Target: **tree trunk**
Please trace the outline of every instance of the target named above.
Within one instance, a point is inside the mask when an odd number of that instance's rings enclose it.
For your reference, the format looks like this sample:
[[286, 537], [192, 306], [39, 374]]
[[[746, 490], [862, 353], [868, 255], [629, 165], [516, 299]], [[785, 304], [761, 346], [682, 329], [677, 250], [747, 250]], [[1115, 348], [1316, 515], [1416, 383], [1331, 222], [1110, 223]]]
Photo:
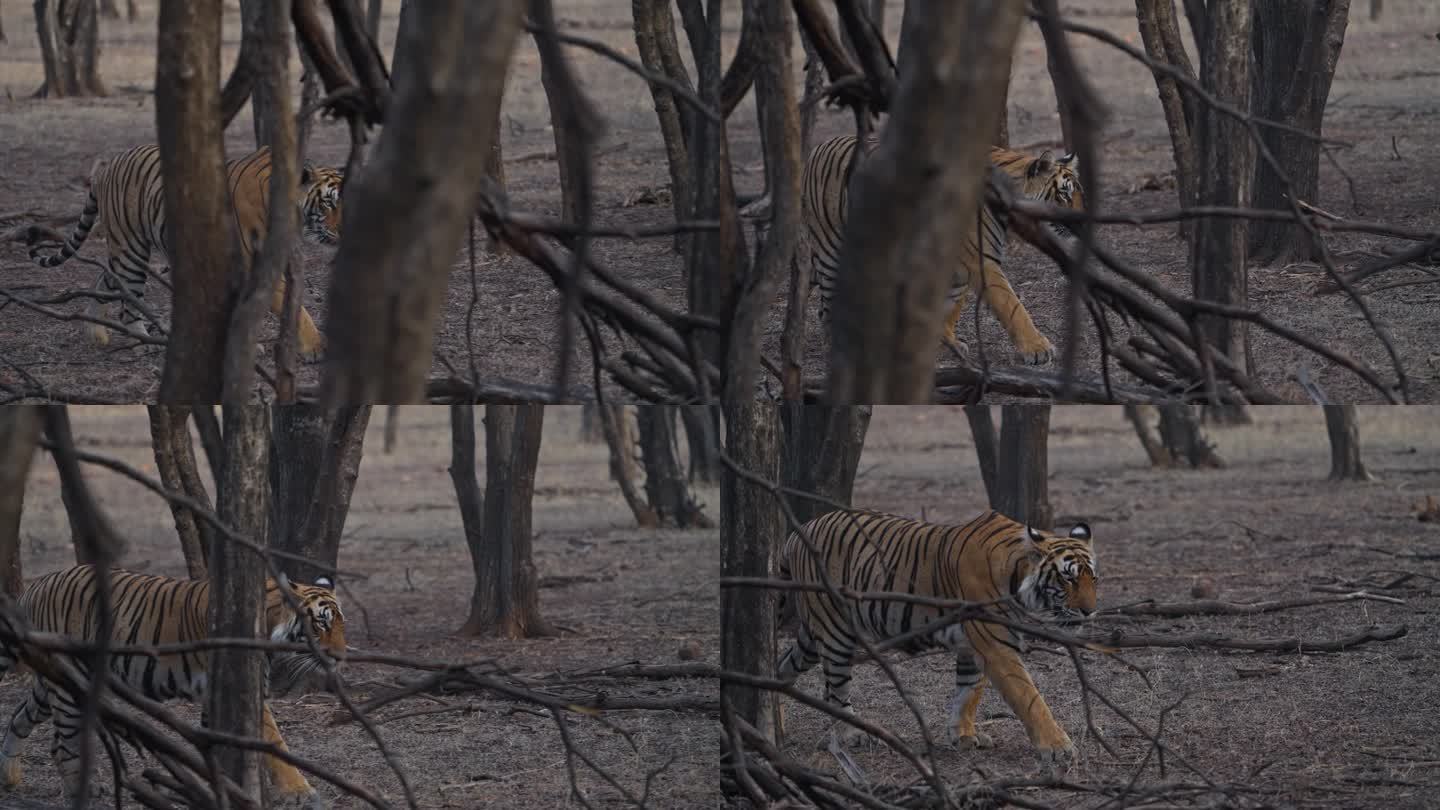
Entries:
[[[244, 536], [262, 537], [266, 534], [267, 490], [265, 475], [269, 430], [269, 409], [260, 403], [228, 405], [224, 411], [226, 448], [225, 495], [220, 504], [220, 518]], [[250, 550], [216, 535], [209, 550], [210, 596], [209, 636], [213, 638], [261, 638], [266, 573], [263, 559]], [[214, 731], [252, 738], [260, 736], [262, 703], [264, 699], [263, 652], [255, 649], [221, 648], [210, 653], [208, 715], [209, 724]], [[259, 752], [221, 746], [216, 750], [219, 769], [260, 802]]]
[[[721, 480], [721, 576], [773, 577], [775, 552], [786, 533], [778, 501], [773, 494], [727, 469]], [[776, 656], [775, 624], [776, 616], [775, 591], [760, 587], [725, 587], [721, 589], [721, 669], [763, 677], [772, 676]], [[780, 442], [777, 405], [750, 397], [736, 397], [726, 404], [726, 451], [737, 467], [767, 482], [780, 481]], [[721, 721], [727, 729], [733, 728], [733, 717], [744, 720], [773, 742], [778, 701], [774, 692], [727, 683], [721, 683]]]
[[64, 459], [54, 448], [75, 446], [68, 409], [66, 405], [50, 405], [45, 412], [44, 434], [51, 447], [59, 472], [61, 495], [71, 529], [71, 538], [77, 565], [98, 564], [102, 561], [96, 556], [97, 550], [118, 548], [121, 544], [108, 522], [96, 518], [96, 507], [89, 493], [82, 469], [76, 464], [68, 470]]
[[[480, 561], [485, 548], [484, 520], [485, 516], [484, 502], [476, 472], [475, 406], [468, 402], [450, 404], [450, 415], [452, 436], [451, 447], [451, 459], [449, 471], [455, 490], [467, 546], [470, 550], [473, 563], [476, 567], [477, 581], [480, 574]], [[474, 601], [477, 595], [472, 595], [471, 618], [476, 607]]]
[[1373, 21], [1378, 20], [1382, 16], [1383, 10], [1383, 0], [1370, 0], [1369, 18]]
[[683, 406], [680, 410], [686, 433], [689, 452], [689, 481], [709, 484], [718, 483], [721, 467], [719, 452], [720, 430], [720, 410], [712, 405]]
[[992, 508], [1024, 524], [1043, 530], [1053, 529], [1054, 519], [1053, 510], [1048, 497], [1048, 435], [1051, 405], [1003, 405], [996, 489], [997, 498], [992, 501]]
[[218, 403], [221, 397], [226, 333], [234, 301], [232, 275], [235, 265], [235, 236], [230, 220], [219, 109], [221, 21], [220, 0], [162, 0], [160, 7], [156, 88], [157, 137], [160, 149], [167, 229], [167, 254], [172, 266], [173, 308], [158, 401], [173, 404]]
[[12, 599], [18, 599], [24, 590], [24, 584], [19, 533], [26, 482], [43, 422], [42, 413], [38, 405], [12, 405], [0, 408], [0, 593]]
[[1331, 465], [1329, 481], [1369, 481], [1375, 479], [1364, 466], [1361, 456], [1360, 440], [1354, 404], [1325, 403], [1324, 410], [1331, 451]]
[[800, 104], [801, 148], [802, 159], [808, 159], [814, 145], [813, 134], [826, 82], [824, 66], [810, 37], [805, 36], [801, 38], [806, 59], [804, 67], [804, 88]]
[[1162, 442], [1172, 459], [1185, 459], [1191, 467], [1222, 468], [1226, 465], [1203, 433], [1199, 420], [1192, 406], [1178, 403], [1167, 403], [1159, 406], [1160, 414], [1160, 434]]
[[[1242, 207], [1248, 206], [1253, 172], [1253, 148], [1246, 125], [1206, 105], [1196, 135], [1199, 175], [1199, 205]], [[1246, 110], [1250, 86], [1249, 70], [1251, 9], [1249, 0], [1216, 0], [1209, 4], [1201, 56], [1201, 81], [1208, 91], [1234, 106]], [[1191, 242], [1191, 273], [1195, 298], [1236, 306], [1248, 306], [1246, 223], [1244, 219], [1211, 217], [1197, 220]], [[1201, 333], [1212, 346], [1250, 374], [1247, 324], [1239, 320], [1203, 315], [1196, 317]]]
[[[199, 472], [187, 420], [191, 409], [183, 406], [151, 405], [147, 407], [156, 467], [161, 481], [167, 490], [183, 494], [209, 507], [211, 502]], [[206, 552], [215, 542], [215, 529], [209, 523], [202, 521], [187, 507], [174, 502], [169, 502], [188, 575], [192, 579], [201, 579], [208, 575]], [[216, 482], [216, 503], [224, 498], [221, 485], [225, 471], [222, 460], [210, 457], [212, 474]], [[203, 410], [211, 406], [199, 406]]]
[[637, 407], [640, 443], [646, 474], [645, 488], [648, 500], [659, 521], [659, 525], [681, 528], [710, 528], [714, 525], [705, 515], [691, 492], [679, 467], [676, 436], [674, 430], [675, 410], [673, 406], [642, 404]]
[[[693, 86], [680, 55], [672, 8], [668, 0], [632, 0], [632, 14], [637, 47], [643, 66], [652, 73], [665, 76], [687, 88]], [[692, 203], [685, 116], [694, 114], [681, 109], [671, 89], [651, 83], [650, 89], [665, 148], [671, 183], [672, 208], [677, 222], [686, 219]], [[685, 235], [677, 234], [674, 240], [675, 250], [683, 254], [686, 249]]]
[[220, 486], [224, 465], [224, 451], [222, 431], [213, 406], [198, 406], [192, 410], [192, 417], [206, 457], [214, 488], [216, 502], [220, 497]]
[[1174, 463], [1174, 457], [1162, 441], [1156, 430], [1155, 420], [1158, 415], [1158, 411], [1153, 404], [1125, 404], [1123, 413], [1131, 423], [1153, 468], [1170, 468]]
[[301, 556], [320, 564], [314, 565], [292, 559], [278, 559], [279, 567], [296, 582], [311, 583], [320, 575], [333, 577], [333, 569], [338, 566], [339, 546], [363, 454], [363, 444], [372, 406], [347, 406], [330, 411], [314, 405], [274, 405], [273, 414], [274, 425], [269, 460], [269, 479], [272, 495], [268, 540], [270, 547]]
[[581, 406], [579, 435], [578, 439], [581, 443], [594, 444], [605, 441], [605, 435], [600, 414], [600, 405], [595, 403], [589, 403]]
[[474, 194], [489, 158], [495, 109], [500, 105], [506, 72], [525, 11], [523, 0], [500, 0], [484, 3], [408, 3], [387, 121], [371, 159], [346, 193], [346, 217], [331, 287], [331, 314], [326, 323], [329, 350], [321, 394], [326, 404], [380, 401], [394, 404], [421, 401], [432, 360], [433, 338], [453, 257], [461, 245], [474, 209]]
[[964, 406], [965, 411], [975, 445], [978, 464], [987, 496], [987, 502], [993, 506], [998, 503], [997, 486], [998, 463], [997, 438], [990, 406], [977, 404]]
[[627, 414], [627, 406], [607, 403], [601, 406], [599, 414], [606, 442], [610, 452], [609, 470], [611, 479], [617, 482], [626, 501], [640, 528], [657, 528], [660, 520], [647, 501], [640, 494], [636, 483], [639, 479], [639, 465], [636, 458], [637, 442]]
[[[1251, 114], [1308, 131], [1318, 138], [1321, 133], [1325, 108], [1349, 18], [1350, 0], [1268, 0], [1255, 4], [1252, 37], [1255, 63], [1251, 87]], [[1289, 188], [1266, 160], [1255, 161], [1252, 194], [1253, 207], [1291, 212], [1293, 200], [1319, 204], [1320, 141], [1270, 127], [1261, 127], [1261, 137], [1288, 178]], [[1249, 249], [1255, 263], [1276, 264], [1315, 260], [1320, 256], [1319, 247], [1302, 227], [1289, 221], [1252, 220], [1248, 224]]]
[[35, 0], [34, 9], [45, 77], [44, 83], [35, 94], [38, 98], [54, 97], [105, 96], [108, 92], [98, 73], [99, 49], [98, 27], [99, 9], [97, 0]]
[[486, 404], [486, 489], [484, 499], [484, 527], [480, 545], [470, 545], [476, 580], [469, 617], [459, 632], [464, 635], [492, 634], [511, 639], [553, 635], [555, 631], [540, 615], [538, 605], [538, 577], [532, 558], [531, 509], [541, 436], [544, 405], [531, 403], [519, 405]]
[[977, 0], [961, 4], [940, 0], [911, 0], [905, 12], [902, 52], [909, 51], [888, 125], [876, 150], [856, 172], [843, 240], [833, 321], [829, 399], [836, 403], [929, 402], [933, 389], [934, 359], [953, 271], [951, 257], [958, 255], [973, 232], [954, 223], [975, 222], [989, 165], [988, 150], [1003, 105], [1002, 90], [1009, 71], [1024, 4], [1018, 0]]
[[[100, 14], [108, 19], [120, 20], [121, 14], [117, 0], [102, 0], [100, 8]], [[135, 0], [127, 0], [126, 5], [126, 18], [128, 22], [135, 22], [138, 16], [138, 9]], [[3, 32], [0, 32], [0, 41], [4, 41]]]
[[[266, 6], [270, 4], [269, 0], [241, 0], [242, 28], [242, 37], [236, 69], [237, 73], [243, 69], [248, 71], [253, 130], [257, 146], [274, 144], [275, 140], [273, 128], [280, 115], [279, 101], [269, 87], [254, 80], [259, 71], [259, 61], [267, 47], [262, 29], [262, 15]], [[233, 103], [231, 82], [227, 81], [222, 97], [222, 107], [228, 112], [229, 103]], [[242, 106], [245, 99], [241, 98], [238, 106]], [[288, 57], [288, 40], [285, 53]]]
[[[539, 31], [533, 35], [541, 56], [541, 81], [547, 100], [556, 152], [562, 201], [561, 215], [564, 220], [578, 225], [585, 219], [584, 208], [593, 205], [593, 179], [588, 168], [591, 157], [584, 148], [598, 132], [599, 122], [598, 115], [578, 89], [571, 68], [557, 45], [552, 45], [549, 37]], [[533, 21], [553, 18], [549, 0], [530, 0], [529, 18]]]
[[[872, 412], [871, 406], [805, 406], [794, 402], [780, 405], [783, 441], [783, 468], [781, 482], [788, 488], [814, 494], [847, 506], [851, 504], [853, 488]], [[787, 499], [798, 520], [802, 523], [833, 510], [834, 506], [801, 496], [788, 495]]]
[[380, 26], [383, 9], [383, 0], [368, 0], [366, 16], [366, 29], [372, 38], [379, 42]]
[[[1178, 81], [1156, 71], [1154, 77], [1171, 139], [1180, 207], [1185, 208], [1195, 205], [1198, 180], [1196, 162], [1195, 129], [1198, 125], [1198, 103], [1189, 92], [1182, 95]], [[1137, 16], [1141, 36], [1147, 55], [1157, 62], [1170, 65], [1193, 79], [1195, 72], [1186, 53], [1175, 10], [1174, 0], [1136, 0]], [[1178, 225], [1181, 238], [1189, 241], [1193, 231], [1192, 220], [1182, 220]]]

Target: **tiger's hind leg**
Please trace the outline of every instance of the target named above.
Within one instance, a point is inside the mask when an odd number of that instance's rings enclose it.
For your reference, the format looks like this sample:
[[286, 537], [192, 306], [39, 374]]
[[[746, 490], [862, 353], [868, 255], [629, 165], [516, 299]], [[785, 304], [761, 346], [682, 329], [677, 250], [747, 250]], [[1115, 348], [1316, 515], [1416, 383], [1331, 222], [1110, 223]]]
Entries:
[[956, 690], [949, 705], [949, 720], [947, 728], [947, 742], [960, 750], [993, 748], [994, 742], [990, 736], [976, 729], [976, 714], [985, 682], [985, 678], [973, 656], [967, 652], [957, 653], [956, 666]]
[[962, 288], [951, 305], [943, 329], [941, 337], [942, 341], [952, 352], [962, 364], [969, 364], [968, 344], [956, 337], [956, 331], [959, 321], [963, 314], [969, 295], [968, 289]]
[[[122, 237], [109, 233], [111, 249], [107, 271], [102, 273], [95, 286], [95, 291], [118, 294], [122, 297], [120, 323], [128, 330], [154, 335], [157, 331], [154, 324], [149, 323], [135, 305], [144, 301], [148, 265], [151, 252], [149, 247], [143, 243], [126, 245]], [[110, 331], [108, 327], [92, 322], [87, 326], [93, 342], [101, 346], [109, 345]], [[86, 316], [99, 319], [109, 307], [106, 301], [92, 300], [86, 308]]]
[[[812, 668], [820, 660], [817, 646], [806, 624], [802, 622], [799, 626], [794, 644], [789, 648], [776, 664], [776, 677], [787, 684], [793, 684], [798, 677]], [[777, 732], [783, 737], [785, 721], [784, 703], [781, 702], [777, 724]]]
[[51, 718], [48, 690], [38, 676], [33, 676], [31, 693], [15, 708], [0, 748], [0, 788], [12, 789], [20, 784], [23, 778], [20, 760], [24, 745], [36, 726]]
[[1029, 365], [1044, 365], [1050, 363], [1055, 354], [1055, 348], [1049, 339], [1039, 332], [1031, 317], [998, 264], [987, 258], [984, 262], [982, 272], [983, 297], [989, 309], [1006, 329], [1017, 352], [1017, 361]]
[[[851, 681], [851, 664], [856, 648], [856, 640], [848, 630], [837, 629], [832, 631], [820, 650], [820, 657], [826, 680], [826, 700], [851, 716], [857, 716], [849, 700]], [[823, 751], [831, 739], [845, 746], [871, 741], [870, 735], [861, 729], [835, 718], [832, 724], [830, 733], [819, 746]]]
[[[300, 806], [310, 810], [324, 810], [328, 805], [324, 798], [312, 787], [301, 772], [291, 765], [271, 755], [266, 760], [273, 784], [283, 799], [293, 806]], [[263, 707], [262, 716], [262, 738], [284, 752], [289, 750], [277, 726], [267, 700]]]
[[[324, 338], [308, 310], [302, 302], [298, 311], [298, 342], [301, 354], [308, 360], [319, 359], [324, 347]], [[283, 275], [277, 282], [272, 298], [271, 311], [279, 318], [284, 318], [284, 300], [287, 284]]]

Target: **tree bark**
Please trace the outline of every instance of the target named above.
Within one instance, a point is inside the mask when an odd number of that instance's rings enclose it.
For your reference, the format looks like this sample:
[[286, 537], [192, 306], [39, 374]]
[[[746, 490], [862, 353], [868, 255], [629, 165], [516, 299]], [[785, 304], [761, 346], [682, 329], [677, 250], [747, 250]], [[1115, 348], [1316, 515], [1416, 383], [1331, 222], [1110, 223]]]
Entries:
[[487, 404], [485, 417], [487, 469], [482, 544], [470, 546], [477, 581], [469, 617], [459, 632], [463, 635], [491, 634], [513, 639], [552, 635], [556, 632], [540, 615], [538, 604], [538, 577], [532, 558], [531, 509], [544, 410], [544, 405], [529, 403], [520, 405]]
[[675, 410], [673, 406], [642, 404], [637, 407], [640, 443], [646, 474], [645, 488], [648, 500], [662, 527], [668, 526], [680, 528], [710, 528], [714, 525], [705, 515], [690, 490], [679, 466], [674, 426]]
[[[1197, 103], [1188, 92], [1182, 96], [1179, 81], [1157, 72], [1154, 77], [1171, 139], [1180, 207], [1187, 208], [1195, 204], [1198, 181], [1194, 135], [1198, 114]], [[1195, 79], [1195, 72], [1184, 47], [1173, 0], [1136, 0], [1137, 16], [1141, 36], [1147, 55], [1157, 62], [1170, 65]], [[1178, 226], [1181, 238], [1189, 240], [1193, 231], [1192, 220], [1182, 220]]]
[[1375, 479], [1363, 465], [1355, 405], [1347, 403], [1325, 403], [1324, 410], [1331, 452], [1331, 467], [1328, 480], [1335, 481], [1369, 481]]
[[11, 405], [0, 409], [0, 593], [12, 599], [18, 599], [24, 590], [21, 549], [19, 536], [25, 488], [36, 445], [40, 436], [43, 419], [39, 406], [23, 405]]
[[[1198, 203], [1202, 205], [1244, 207], [1249, 204], [1254, 152], [1246, 126], [1207, 105], [1201, 114], [1197, 135], [1199, 180]], [[1209, 4], [1201, 50], [1201, 81], [1208, 91], [1241, 110], [1248, 107], [1251, 16], [1250, 0], [1216, 0]], [[1195, 298], [1240, 307], [1249, 305], [1245, 219], [1211, 217], [1197, 220], [1191, 242], [1191, 273]], [[1201, 314], [1197, 318], [1198, 328], [1212, 346], [1249, 373], [1248, 326], [1242, 321]]]
[[992, 508], [1024, 524], [1043, 530], [1054, 528], [1054, 514], [1048, 495], [1048, 435], [1051, 405], [1003, 405], [996, 489], [997, 498], [992, 501]]
[[[451, 436], [451, 459], [449, 471], [455, 490], [467, 546], [472, 556], [472, 563], [476, 566], [477, 584], [480, 576], [480, 563], [485, 547], [485, 516], [484, 501], [476, 472], [475, 406], [468, 402], [450, 404]], [[478, 592], [472, 596], [471, 619], [476, 608]]]
[[595, 403], [588, 403], [581, 406], [579, 435], [578, 439], [581, 443], [594, 444], [606, 441], [600, 415], [600, 405]]
[[[185, 495], [209, 507], [211, 502], [200, 475], [187, 421], [191, 409], [183, 406], [149, 405], [147, 409], [156, 466], [162, 483], [167, 490]], [[187, 507], [172, 501], [170, 505], [188, 575], [192, 579], [201, 579], [208, 575], [206, 551], [215, 543], [215, 530], [209, 523], [202, 521]], [[223, 461], [211, 457], [212, 473], [216, 482], [216, 502], [223, 500], [220, 484], [224, 475]]]
[[157, 138], [160, 149], [168, 235], [167, 254], [171, 263], [174, 304], [158, 400], [171, 404], [210, 404], [220, 401], [226, 333], [234, 301], [232, 282], [236, 236], [230, 223], [219, 104], [221, 13], [219, 0], [163, 0], [160, 5], [156, 89]]
[[975, 222], [989, 165], [988, 150], [1002, 106], [1002, 90], [1010, 66], [1024, 4], [1018, 0], [981, 0], [960, 4], [938, 0], [910, 0], [905, 12], [902, 53], [909, 49], [890, 120], [876, 150], [856, 172], [838, 273], [839, 283], [834, 306], [829, 399], [833, 404], [927, 402], [933, 391], [934, 358], [953, 270], [950, 258], [959, 254], [970, 232], [954, 223]]
[[[788, 488], [814, 494], [848, 506], [851, 502], [854, 484], [872, 412], [871, 406], [805, 406], [794, 402], [780, 405], [783, 441], [783, 464], [781, 482]], [[787, 499], [798, 520], [804, 522], [833, 510], [834, 506], [796, 495], [788, 495]]]
[[[772, 577], [776, 549], [786, 533], [778, 501], [770, 492], [726, 469], [721, 486], [721, 576]], [[772, 676], [776, 655], [775, 624], [776, 616], [775, 591], [759, 587], [721, 587], [721, 668], [762, 677]], [[726, 451], [737, 467], [767, 482], [780, 481], [780, 441], [777, 405], [747, 397], [734, 399], [726, 404]], [[732, 716], [745, 720], [773, 742], [778, 701], [774, 692], [722, 682], [721, 689], [721, 720], [726, 729], [732, 727]]]
[[1156, 424], [1152, 421], [1158, 414], [1156, 407], [1150, 404], [1127, 404], [1123, 406], [1125, 415], [1132, 425], [1152, 467], [1159, 468], [1170, 468], [1174, 463], [1174, 458], [1156, 431]]
[[192, 416], [207, 462], [214, 486], [215, 500], [219, 501], [224, 462], [224, 449], [222, 432], [213, 406], [200, 406], [192, 410]]
[[108, 95], [108, 91], [98, 73], [99, 51], [98, 25], [99, 7], [96, 0], [35, 0], [34, 9], [44, 68], [44, 83], [35, 94], [38, 98], [52, 98]]
[[[258, 539], [266, 534], [267, 490], [265, 475], [269, 430], [269, 408], [257, 403], [229, 405], [224, 410], [226, 448], [225, 495], [220, 504], [220, 518], [241, 534]], [[260, 638], [266, 579], [263, 560], [247, 548], [216, 535], [209, 550], [210, 595], [209, 635], [213, 638]], [[255, 649], [223, 648], [212, 651], [209, 668], [208, 720], [214, 731], [252, 738], [260, 736], [262, 703], [264, 699], [263, 652]], [[259, 752], [221, 746], [216, 752], [220, 770], [243, 788], [258, 803], [260, 799]]]
[[[68, 469], [61, 454], [52, 450], [59, 474], [62, 500], [71, 530], [71, 537], [76, 565], [98, 564], [102, 561], [97, 555], [102, 549], [118, 549], [122, 544], [108, 522], [95, 516], [97, 507], [92, 500], [82, 471], [77, 463]], [[51, 405], [45, 410], [44, 435], [53, 448], [75, 445], [67, 405]]]
[[689, 480], [693, 482], [718, 483], [721, 467], [719, 452], [720, 432], [720, 413], [717, 407], [704, 405], [682, 406], [680, 413], [686, 432], [689, 451]]
[[[1312, 132], [1314, 139], [1270, 127], [1260, 128], [1262, 139], [1289, 180], [1289, 187], [1268, 161], [1255, 161], [1251, 203], [1255, 208], [1292, 211], [1292, 199], [1319, 204], [1320, 137], [1326, 104], [1349, 18], [1350, 0], [1269, 0], [1255, 4], [1252, 35], [1254, 60], [1249, 111], [1254, 115]], [[1249, 249], [1254, 261], [1265, 264], [1281, 264], [1319, 259], [1319, 247], [1302, 227], [1289, 221], [1252, 220], [1248, 224]]]
[[1185, 459], [1191, 467], [1221, 468], [1225, 466], [1223, 459], [1217, 453], [1213, 445], [1205, 436], [1194, 408], [1190, 405], [1177, 403], [1166, 403], [1159, 406], [1160, 414], [1160, 437], [1171, 459]]
[[[632, 14], [637, 47], [643, 66], [652, 73], [664, 75], [686, 87], [691, 87], [690, 79], [680, 55], [673, 14], [670, 3], [663, 0], [632, 0]], [[676, 222], [684, 220], [691, 206], [690, 160], [687, 145], [685, 119], [682, 110], [670, 89], [654, 83], [649, 85], [665, 148], [671, 183], [672, 206]], [[685, 234], [675, 234], [674, 249], [683, 254], [687, 248]]]
[[526, 6], [522, 0], [473, 3], [450, 1], [407, 5], [387, 122], [369, 164], [353, 178], [346, 196], [346, 219], [331, 287], [331, 314], [326, 323], [329, 350], [321, 394], [326, 404], [380, 401], [394, 404], [421, 401], [432, 360], [433, 337], [451, 265], [473, 213], [474, 196], [490, 153], [493, 120], [503, 92], [504, 79]]
[[993, 505], [998, 503], [997, 488], [998, 466], [997, 438], [990, 406], [975, 404], [964, 407], [975, 445], [978, 464], [987, 496], [987, 502]]
[[368, 0], [366, 16], [366, 29], [372, 38], [379, 42], [379, 32], [383, 9], [383, 0]]
[[364, 440], [372, 406], [346, 406], [330, 411], [314, 405], [275, 405], [268, 474], [272, 495], [268, 539], [270, 547], [302, 556], [321, 565], [286, 559], [276, 561], [293, 581], [309, 583], [321, 575], [332, 577], [338, 561], [340, 543], [362, 457]]
[[660, 525], [658, 515], [638, 490], [639, 468], [636, 457], [637, 442], [624, 405], [607, 403], [599, 407], [599, 415], [604, 436], [610, 452], [610, 476], [618, 485], [640, 528], [656, 528]]
[[[262, 17], [267, 6], [273, 6], [268, 0], [241, 0], [242, 38], [235, 71], [222, 89], [222, 114], [226, 115], [227, 124], [232, 114], [230, 110], [233, 103], [236, 113], [245, 101], [245, 97], [234, 98], [241, 92], [240, 88], [231, 88], [242, 68], [248, 73], [245, 83], [251, 105], [253, 130], [257, 146], [274, 145], [276, 137], [274, 130], [283, 110], [288, 113], [288, 84], [283, 104], [267, 83], [256, 81], [260, 74], [262, 60], [279, 59], [282, 64], [288, 60], [290, 27], [288, 8], [283, 10], [286, 36], [283, 53], [268, 51], [275, 43], [267, 43]], [[293, 116], [289, 116], [288, 127], [293, 134]]]

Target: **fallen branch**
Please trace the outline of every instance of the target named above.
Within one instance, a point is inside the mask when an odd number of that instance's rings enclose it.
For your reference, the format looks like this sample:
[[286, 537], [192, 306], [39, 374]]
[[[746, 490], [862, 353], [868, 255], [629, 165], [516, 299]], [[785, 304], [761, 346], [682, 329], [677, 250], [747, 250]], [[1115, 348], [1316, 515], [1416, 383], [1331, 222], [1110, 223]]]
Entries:
[[1090, 639], [1093, 644], [1114, 648], [1160, 647], [1165, 648], [1202, 648], [1264, 652], [1296, 652], [1301, 653], [1340, 652], [1366, 643], [1395, 640], [1409, 633], [1406, 624], [1384, 627], [1373, 627], [1342, 638], [1327, 640], [1308, 640], [1296, 638], [1256, 639], [1236, 639], [1217, 633], [1207, 633], [1184, 635], [1154, 635], [1144, 634], [1128, 635], [1118, 629], [1105, 636], [1097, 636]]
[[1173, 617], [1201, 615], [1251, 615], [1303, 607], [1361, 600], [1405, 604], [1403, 599], [1373, 594], [1363, 591], [1355, 591], [1329, 596], [1307, 597], [1246, 603], [1237, 603], [1211, 599], [1189, 602], [1165, 603], [1146, 601], [1100, 612], [1100, 616], [1111, 615], [1139, 615]]

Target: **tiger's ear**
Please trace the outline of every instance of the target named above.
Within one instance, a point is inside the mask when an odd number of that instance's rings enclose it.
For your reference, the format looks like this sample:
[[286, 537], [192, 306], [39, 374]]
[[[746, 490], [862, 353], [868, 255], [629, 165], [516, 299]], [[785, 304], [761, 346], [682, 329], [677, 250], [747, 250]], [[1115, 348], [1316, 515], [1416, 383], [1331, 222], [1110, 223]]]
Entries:
[[1027, 176], [1032, 178], [1044, 174], [1048, 174], [1053, 170], [1054, 162], [1053, 152], [1047, 149], [1037, 158], [1031, 163], [1027, 170]]
[[292, 589], [292, 586], [287, 575], [282, 571], [277, 574], [276, 580], [278, 587], [285, 589]]
[[1092, 538], [1091, 530], [1088, 524], [1083, 522], [1078, 522], [1071, 530], [1069, 534], [1069, 538], [1090, 542]]
[[334, 590], [334, 583], [331, 578], [321, 575], [314, 580], [314, 586], [330, 590]]
[[1058, 159], [1058, 163], [1063, 166], [1073, 169], [1078, 168], [1078, 156], [1075, 152], [1070, 152]]

